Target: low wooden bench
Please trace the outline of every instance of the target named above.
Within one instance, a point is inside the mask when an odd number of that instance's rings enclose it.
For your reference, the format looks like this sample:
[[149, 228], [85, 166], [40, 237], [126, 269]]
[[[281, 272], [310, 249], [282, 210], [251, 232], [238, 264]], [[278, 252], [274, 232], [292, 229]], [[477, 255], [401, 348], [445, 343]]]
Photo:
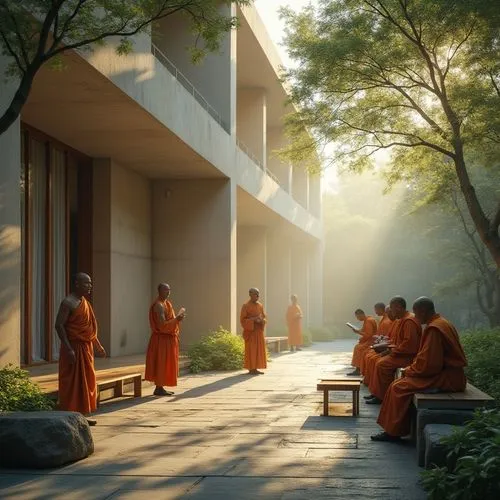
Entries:
[[266, 345], [268, 345], [272, 351], [272, 352], [279, 353], [283, 350], [287, 350], [288, 348], [288, 337], [266, 337], [265, 339]]
[[97, 381], [98, 395], [97, 404], [99, 407], [101, 400], [101, 392], [109, 389], [113, 389], [113, 398], [121, 397], [125, 396], [124, 387], [127, 384], [133, 384], [133, 397], [142, 397], [142, 373], [135, 373], [133, 374], [127, 374]]
[[440, 409], [447, 410], [473, 410], [477, 408], [488, 406], [494, 402], [494, 398], [483, 392], [468, 382], [465, 391], [453, 393], [448, 392], [428, 393], [418, 393], [414, 395], [413, 402], [416, 409], [432, 409], [436, 410]]
[[359, 416], [359, 396], [361, 384], [361, 379], [354, 379], [340, 378], [338, 379], [321, 379], [317, 386], [317, 391], [323, 391], [323, 416], [329, 416], [329, 391], [352, 391], [352, 416]]

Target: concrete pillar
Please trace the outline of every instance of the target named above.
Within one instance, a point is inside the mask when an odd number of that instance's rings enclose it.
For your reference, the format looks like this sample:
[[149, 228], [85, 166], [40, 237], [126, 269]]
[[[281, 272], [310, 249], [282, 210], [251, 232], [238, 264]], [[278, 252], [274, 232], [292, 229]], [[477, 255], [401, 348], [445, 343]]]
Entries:
[[249, 151], [265, 169], [267, 161], [267, 127], [266, 104], [266, 95], [264, 89], [256, 88], [239, 88], [237, 98], [237, 138], [242, 141]]
[[153, 235], [152, 294], [156, 293], [156, 284], [167, 281], [172, 287], [172, 300], [175, 308], [186, 307], [188, 316], [182, 326], [181, 345], [184, 349], [191, 343], [220, 326], [235, 332], [237, 327], [236, 282], [236, 187], [233, 181], [226, 179], [155, 181], [153, 185]]
[[309, 209], [312, 214], [317, 218], [321, 218], [321, 177], [319, 174], [309, 175]]
[[284, 133], [283, 127], [273, 127], [268, 129], [267, 134], [267, 145], [268, 151], [267, 168], [277, 177], [282, 188], [289, 192], [291, 191], [291, 166], [289, 163], [281, 161], [277, 153], [277, 152], [285, 147], [287, 143]]
[[304, 317], [303, 324], [305, 328], [309, 325], [310, 315], [309, 278], [309, 266], [307, 241], [295, 240], [292, 245], [291, 255], [292, 265], [291, 263], [292, 274], [291, 272], [292, 293], [298, 295], [300, 305], [303, 311]]
[[[236, 137], [237, 101], [237, 36], [238, 29], [233, 29], [228, 36], [230, 45], [229, 49], [230, 57], [230, 98], [229, 121], [229, 128], [230, 135]], [[233, 2], [231, 5], [231, 16], [234, 18], [237, 14], [237, 6]]]
[[304, 166], [298, 165], [293, 167], [292, 187], [294, 199], [305, 208], [308, 209], [308, 174]]
[[[21, 299], [21, 223], [20, 192], [21, 156], [20, 123], [18, 119], [7, 131], [0, 136], [0, 262], [0, 367], [10, 364], [19, 365], [20, 361]], [[0, 115], [4, 113], [16, 89], [15, 81], [7, 83], [2, 80], [0, 96]], [[4, 76], [7, 62], [0, 54], [0, 74]]]
[[292, 291], [292, 267], [290, 238], [286, 231], [273, 228], [268, 233], [267, 271], [268, 275], [267, 298], [266, 302], [268, 318], [268, 332], [283, 335], [286, 331], [286, 326], [285, 317], [290, 298]]
[[248, 292], [249, 288], [256, 287], [260, 290], [262, 300], [266, 307], [267, 301], [267, 242], [266, 238], [267, 232], [267, 228], [260, 226], [238, 226], [237, 235], [237, 283], [238, 313], [243, 303], [247, 301], [249, 297]]
[[309, 266], [308, 275], [308, 305], [309, 313], [307, 322], [309, 326], [314, 326], [319, 327], [323, 326], [324, 321], [323, 310], [323, 292], [324, 286], [323, 271], [324, 245], [322, 241], [317, 241], [311, 245], [309, 252], [309, 257], [308, 262]]

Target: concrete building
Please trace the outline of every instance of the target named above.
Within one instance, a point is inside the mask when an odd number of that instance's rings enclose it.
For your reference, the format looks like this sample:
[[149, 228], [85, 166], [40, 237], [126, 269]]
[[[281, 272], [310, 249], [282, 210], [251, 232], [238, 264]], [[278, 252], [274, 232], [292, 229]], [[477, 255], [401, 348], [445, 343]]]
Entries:
[[[290, 293], [298, 293], [309, 325], [322, 324], [322, 236], [320, 179], [280, 161], [273, 152], [285, 143], [282, 117], [291, 110], [285, 107], [286, 91], [278, 78], [279, 58], [254, 7], [238, 12], [242, 26], [225, 37], [221, 53], [209, 55], [201, 65], [192, 65], [186, 47], [193, 41], [181, 18], [166, 18], [151, 34], [136, 37], [133, 54], [117, 56], [112, 42], [90, 53], [71, 52], [64, 57], [64, 71], [43, 68], [36, 78], [31, 94], [19, 121], [0, 137], [0, 365], [10, 362], [27, 365], [57, 360], [59, 343], [53, 327], [57, 306], [70, 287], [70, 276], [78, 270], [90, 273], [94, 281], [93, 302], [100, 329], [100, 337], [111, 356], [144, 352], [149, 336], [147, 313], [158, 282], [170, 282], [175, 307], [186, 306], [188, 313], [182, 332], [182, 347], [220, 325], [239, 332], [239, 311], [250, 286], [259, 286], [269, 317], [270, 332], [284, 327], [284, 316]], [[15, 89], [14, 85], [1, 83], [0, 110], [4, 110]], [[3, 75], [7, 61], [0, 58], [0, 71]]]

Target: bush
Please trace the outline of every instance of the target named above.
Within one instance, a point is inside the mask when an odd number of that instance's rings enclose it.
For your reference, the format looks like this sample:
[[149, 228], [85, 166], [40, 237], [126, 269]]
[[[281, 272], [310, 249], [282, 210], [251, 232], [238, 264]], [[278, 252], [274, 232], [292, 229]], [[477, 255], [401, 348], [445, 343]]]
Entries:
[[202, 338], [199, 342], [191, 345], [188, 351], [188, 355], [191, 361], [190, 370], [193, 373], [198, 373], [204, 371], [219, 371], [238, 370], [243, 368], [244, 358], [244, 342], [243, 338], [219, 327], [219, 329]]
[[313, 342], [312, 338], [312, 334], [310, 330], [306, 329], [304, 329], [302, 333], [303, 337], [303, 347], [307, 347], [311, 346]]
[[464, 333], [461, 337], [461, 341], [467, 357], [468, 365], [466, 369], [466, 374], [469, 381], [481, 390], [495, 398], [497, 406], [500, 406], [500, 329], [493, 330], [477, 330]]
[[13, 411], [29, 411], [50, 410], [54, 408], [54, 404], [46, 395], [42, 393], [39, 387], [29, 379], [29, 373], [12, 365], [9, 365], [0, 369], [0, 412]]
[[500, 498], [500, 413], [496, 410], [484, 410], [477, 412], [473, 419], [463, 427], [457, 428], [451, 436], [442, 439], [442, 443], [446, 446], [448, 453], [448, 466], [422, 472], [421, 481], [424, 488], [427, 492], [429, 500], [491, 500]]

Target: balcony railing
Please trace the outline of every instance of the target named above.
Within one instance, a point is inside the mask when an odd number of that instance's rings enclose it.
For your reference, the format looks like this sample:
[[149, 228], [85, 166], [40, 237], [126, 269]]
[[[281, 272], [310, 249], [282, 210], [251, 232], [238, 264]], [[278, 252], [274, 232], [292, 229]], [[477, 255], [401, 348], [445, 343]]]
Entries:
[[170, 60], [153, 42], [151, 45], [151, 51], [154, 56], [179, 82], [197, 101], [210, 115], [229, 135], [230, 131], [230, 126], [224, 121], [220, 115], [197, 90], [194, 86], [188, 79]]

